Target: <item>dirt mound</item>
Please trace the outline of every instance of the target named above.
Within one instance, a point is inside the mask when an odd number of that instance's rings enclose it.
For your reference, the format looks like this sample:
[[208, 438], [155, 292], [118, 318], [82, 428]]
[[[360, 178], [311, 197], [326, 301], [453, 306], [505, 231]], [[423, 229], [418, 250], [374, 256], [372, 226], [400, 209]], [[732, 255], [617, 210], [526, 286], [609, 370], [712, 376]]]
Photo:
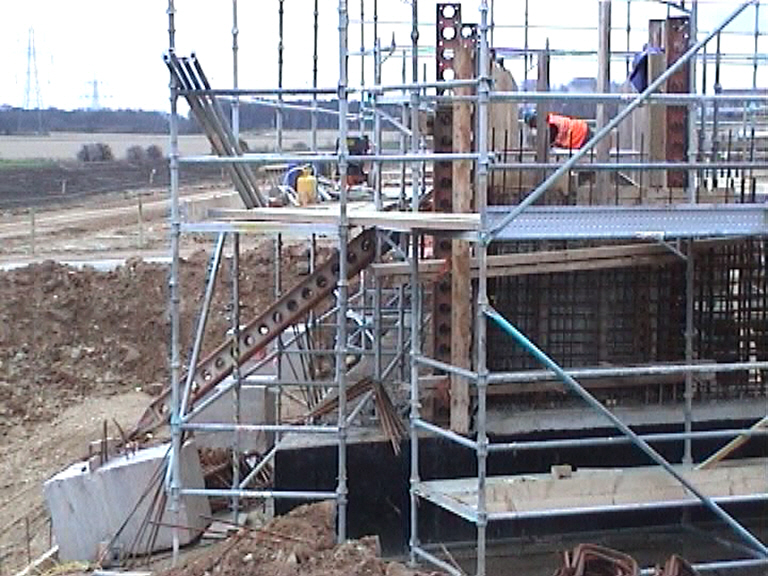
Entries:
[[341, 545], [335, 545], [334, 520], [335, 509], [333, 502], [322, 502], [297, 508], [285, 516], [277, 518], [259, 530], [241, 532], [215, 547], [203, 557], [199, 557], [188, 565], [168, 571], [162, 576], [391, 576], [427, 576], [425, 572], [413, 571], [396, 562], [386, 562], [379, 558], [377, 539], [372, 537], [349, 541]]
[[[0, 273], [0, 430], [14, 423], [49, 419], [66, 406], [94, 393], [109, 393], [166, 383], [169, 377], [170, 318], [168, 300], [168, 267], [134, 259], [111, 271], [103, 272], [88, 268], [76, 269], [50, 261], [11, 271]], [[250, 320], [272, 302], [274, 293], [273, 242], [265, 241], [255, 249], [242, 253], [240, 275], [241, 319]], [[182, 356], [187, 359], [205, 285], [208, 256], [201, 251], [180, 265]], [[229, 261], [225, 260], [222, 265], [207, 327], [204, 353], [218, 346], [231, 324], [231, 275]], [[306, 265], [301, 245], [287, 247], [281, 264], [285, 286], [293, 284]]]

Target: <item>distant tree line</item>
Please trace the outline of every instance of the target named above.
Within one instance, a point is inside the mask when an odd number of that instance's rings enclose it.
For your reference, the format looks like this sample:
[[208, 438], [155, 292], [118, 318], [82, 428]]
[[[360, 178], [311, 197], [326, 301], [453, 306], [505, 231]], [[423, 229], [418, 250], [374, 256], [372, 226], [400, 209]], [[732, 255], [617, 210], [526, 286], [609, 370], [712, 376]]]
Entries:
[[[168, 133], [169, 117], [167, 113], [151, 111], [102, 109], [96, 110], [62, 110], [54, 108], [39, 110], [29, 110], [5, 106], [0, 108], [0, 135], [57, 132], [107, 133]], [[276, 127], [276, 110], [273, 106], [250, 102], [240, 102], [240, 127], [242, 131], [272, 129]], [[311, 121], [311, 101], [291, 101], [288, 105], [303, 109], [287, 108], [283, 110], [283, 128], [288, 130], [295, 129], [309, 129]], [[179, 132], [183, 134], [198, 133], [203, 131], [191, 112], [187, 117], [179, 116]], [[338, 125], [338, 115], [321, 111], [317, 115], [318, 129], [335, 129]], [[338, 112], [338, 101], [334, 100], [318, 101], [318, 109]], [[222, 100], [221, 105], [225, 116], [230, 119], [231, 103], [227, 100]], [[359, 112], [359, 102], [350, 102], [349, 112], [354, 115]], [[399, 118], [399, 113], [394, 108], [388, 111]]]
[[[52, 108], [41, 110], [30, 110], [7, 107], [0, 109], [0, 134], [7, 135], [43, 132], [124, 133], [166, 133], [168, 129], [168, 117], [165, 113], [134, 110], [113, 110], [109, 109], [68, 111]], [[183, 117], [181, 122], [183, 132], [196, 130], [191, 121]]]

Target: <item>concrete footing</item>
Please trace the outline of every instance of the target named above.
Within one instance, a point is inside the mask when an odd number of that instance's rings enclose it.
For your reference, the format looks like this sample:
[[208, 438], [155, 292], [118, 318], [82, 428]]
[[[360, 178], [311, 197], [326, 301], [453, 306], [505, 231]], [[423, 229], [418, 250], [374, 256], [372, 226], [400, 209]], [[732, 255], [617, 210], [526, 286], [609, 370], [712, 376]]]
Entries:
[[[167, 549], [173, 545], [173, 524], [183, 527], [178, 532], [181, 546], [196, 539], [208, 525], [211, 512], [207, 498], [200, 496], [182, 496], [178, 518], [167, 509], [163, 511], [157, 536], [150, 551], [146, 532], [141, 541], [137, 542], [147, 517], [156, 522], [157, 503], [155, 499], [156, 490], [162, 489], [169, 445], [165, 444], [141, 450], [112, 460], [99, 468], [93, 469], [88, 461], [75, 463], [44, 483], [44, 494], [51, 515], [53, 535], [59, 550], [60, 561], [97, 561], [102, 553], [112, 558], [130, 552], [146, 552]], [[203, 488], [205, 483], [195, 443], [189, 442], [182, 448], [181, 467], [182, 484], [186, 488]]]
[[[240, 423], [247, 425], [275, 424], [276, 403], [274, 390], [266, 385], [274, 381], [274, 376], [256, 377], [263, 378], [265, 385], [250, 384], [242, 387], [240, 394]], [[234, 404], [232, 393], [225, 393], [189, 421], [195, 424], [217, 424], [234, 422]], [[238, 444], [240, 451], [266, 453], [274, 443], [274, 432], [243, 432], [239, 434]], [[194, 434], [198, 446], [212, 448], [229, 448], [233, 447], [234, 432], [216, 432], [196, 430]], [[205, 401], [208, 397], [219, 393], [220, 389], [231, 384], [231, 378], [227, 378], [200, 401]]]

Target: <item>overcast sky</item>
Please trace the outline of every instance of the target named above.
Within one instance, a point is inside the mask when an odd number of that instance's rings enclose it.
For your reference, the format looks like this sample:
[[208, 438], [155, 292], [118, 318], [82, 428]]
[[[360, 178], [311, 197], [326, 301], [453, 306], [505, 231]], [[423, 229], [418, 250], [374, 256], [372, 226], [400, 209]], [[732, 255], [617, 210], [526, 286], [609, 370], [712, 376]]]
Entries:
[[[87, 108], [92, 104], [93, 84], [96, 80], [102, 107], [168, 110], [168, 76], [161, 59], [168, 46], [166, 0], [27, 0], [23, 2], [6, 0], [0, 25], [0, 104], [23, 106], [27, 92], [29, 29], [34, 31], [38, 83], [43, 107]], [[177, 0], [177, 50], [181, 55], [195, 51], [215, 88], [232, 86], [232, 0]], [[267, 87], [277, 84], [278, 0], [239, 0], [240, 86]], [[542, 48], [547, 37], [553, 49], [595, 50], [597, 46], [597, 33], [579, 28], [597, 27], [598, 0], [530, 0], [530, 48]], [[310, 86], [312, 77], [312, 0], [285, 0], [284, 86]], [[337, 0], [320, 0], [319, 85], [335, 86], [338, 75]], [[496, 46], [523, 48], [524, 0], [495, 0]], [[393, 32], [398, 46], [410, 43], [410, 3], [406, 0], [379, 0], [379, 33], [384, 45], [389, 45]], [[630, 50], [640, 50], [647, 37], [648, 19], [666, 17], [667, 7], [649, 0], [632, 0]], [[723, 37], [723, 51], [752, 54], [754, 50], [755, 9], [749, 7], [729, 29], [743, 33]], [[575, 76], [595, 76], [595, 58], [556, 58], [552, 65], [553, 82], [564, 83]], [[714, 26], [739, 3], [735, 0], [700, 0], [700, 30]], [[627, 0], [613, 0], [613, 50], [626, 50]], [[421, 45], [434, 45], [435, 2], [419, 1]], [[727, 66], [722, 80], [725, 87], [742, 88], [752, 86], [752, 67]], [[350, 50], [360, 50], [360, 0], [350, 0]], [[401, 57], [384, 64], [385, 81], [400, 81]], [[478, 0], [463, 1], [464, 21], [477, 21]], [[353, 85], [360, 83], [360, 57], [350, 58], [350, 80]], [[768, 2], [763, 1], [759, 13], [761, 31], [768, 34]], [[612, 65], [613, 80], [623, 80], [626, 69], [623, 59]], [[425, 52], [422, 57], [430, 78], [434, 76], [434, 54]], [[768, 66], [762, 61], [757, 86], [768, 87]], [[522, 62], [507, 62], [518, 82], [523, 78]], [[366, 20], [373, 18], [373, 0], [364, 0]], [[365, 25], [366, 45], [372, 46], [373, 25]], [[36, 102], [35, 77], [31, 73], [30, 105]], [[761, 36], [759, 51], [768, 55], [768, 36]], [[372, 78], [372, 61], [369, 57], [365, 73], [368, 84]], [[710, 91], [714, 76], [710, 73], [708, 81]], [[568, 26], [578, 30], [556, 29]]]

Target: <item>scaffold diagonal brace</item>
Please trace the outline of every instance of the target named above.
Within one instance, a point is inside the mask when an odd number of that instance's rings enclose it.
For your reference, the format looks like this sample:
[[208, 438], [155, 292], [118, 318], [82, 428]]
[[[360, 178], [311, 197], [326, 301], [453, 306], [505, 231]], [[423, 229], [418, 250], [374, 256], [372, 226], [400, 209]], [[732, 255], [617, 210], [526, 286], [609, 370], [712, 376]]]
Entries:
[[577, 381], [569, 375], [552, 359], [498, 312], [486, 304], [483, 312], [532, 356], [553, 373], [574, 392], [587, 402], [590, 406], [613, 424], [652, 460], [670, 474], [687, 490], [698, 499], [717, 516], [727, 524], [747, 543], [764, 557], [768, 557], [768, 549], [765, 545], [715, 502], [704, 494], [683, 476], [660, 454], [600, 402]]

